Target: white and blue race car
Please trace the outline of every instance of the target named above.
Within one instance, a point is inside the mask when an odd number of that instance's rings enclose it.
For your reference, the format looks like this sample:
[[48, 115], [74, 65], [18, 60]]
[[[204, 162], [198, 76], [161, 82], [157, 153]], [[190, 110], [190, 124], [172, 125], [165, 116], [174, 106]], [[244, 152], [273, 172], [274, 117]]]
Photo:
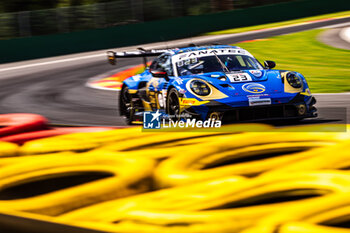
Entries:
[[209, 119], [219, 119], [225, 122], [233, 122], [284, 119], [300, 119], [317, 116], [317, 111], [315, 107], [316, 100], [311, 94], [308, 84], [303, 75], [295, 71], [277, 70], [273, 69], [276, 64], [272, 61], [265, 61], [263, 65], [247, 51], [239, 47], [223, 45], [192, 47], [162, 50], [141, 50], [134, 52], [117, 53], [112, 51], [107, 52], [110, 63], [115, 64], [117, 58], [138, 57], [143, 57], [146, 65], [146, 56], [158, 56], [144, 72], [124, 80], [119, 99], [120, 113], [125, 116], [129, 124], [142, 121], [142, 112], [147, 111], [157, 111], [179, 119], [184, 115], [203, 120]]

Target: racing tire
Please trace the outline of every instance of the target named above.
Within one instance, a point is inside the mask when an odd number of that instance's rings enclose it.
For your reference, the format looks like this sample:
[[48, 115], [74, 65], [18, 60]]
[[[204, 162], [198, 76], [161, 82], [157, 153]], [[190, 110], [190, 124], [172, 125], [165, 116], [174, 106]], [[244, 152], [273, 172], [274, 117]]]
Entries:
[[176, 117], [171, 117], [172, 120], [179, 120], [180, 118], [180, 105], [179, 96], [177, 91], [175, 88], [171, 88], [168, 93], [167, 99], [166, 102], [166, 110], [168, 115], [172, 115]]
[[123, 114], [126, 118], [126, 122], [128, 125], [132, 125], [132, 123], [134, 116], [134, 112], [135, 112], [133, 107], [132, 98], [128, 91], [129, 89], [128, 87], [124, 85], [121, 91], [120, 96], [120, 113], [123, 117]]

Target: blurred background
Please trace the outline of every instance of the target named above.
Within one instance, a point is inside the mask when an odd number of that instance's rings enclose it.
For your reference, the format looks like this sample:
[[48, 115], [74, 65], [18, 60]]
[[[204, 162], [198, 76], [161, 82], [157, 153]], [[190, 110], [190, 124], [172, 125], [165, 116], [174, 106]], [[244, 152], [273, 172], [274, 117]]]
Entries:
[[4, 39], [69, 32], [88, 29], [103, 28], [120, 25], [185, 16], [206, 14], [235, 9], [239, 9], [283, 2], [294, 1], [292, 0], [116, 0], [16, 0], [10, 1], [4, 0], [0, 0], [0, 39]]

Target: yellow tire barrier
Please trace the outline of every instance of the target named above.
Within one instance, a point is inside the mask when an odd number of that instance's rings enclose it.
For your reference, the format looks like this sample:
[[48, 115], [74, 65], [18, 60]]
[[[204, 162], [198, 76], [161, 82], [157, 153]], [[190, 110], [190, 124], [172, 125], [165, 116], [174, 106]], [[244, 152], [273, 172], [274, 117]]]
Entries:
[[[20, 153], [25, 155], [30, 154], [51, 153], [61, 151], [85, 151], [100, 147], [104, 150], [117, 151], [131, 151], [150, 150], [161, 149], [167, 147], [177, 148], [180, 145], [189, 145], [194, 146], [195, 144], [207, 142], [209, 137], [220, 136], [248, 131], [256, 131], [273, 130], [271, 126], [260, 124], [243, 124], [235, 126], [225, 126], [217, 132], [212, 130], [202, 131], [189, 130], [166, 132], [142, 132], [140, 128], [136, 127], [124, 129], [113, 130], [105, 132], [89, 133], [76, 133], [68, 135], [64, 135], [31, 141], [24, 144], [20, 149]], [[168, 157], [158, 153], [149, 153], [145, 152], [153, 157], [159, 158]]]
[[273, 130], [272, 126], [261, 124], [241, 124], [237, 125], [233, 125], [223, 126], [219, 131], [211, 130], [200, 131], [192, 130], [184, 130], [168, 132], [161, 132], [148, 137], [131, 139], [126, 142], [124, 141], [114, 142], [98, 149], [102, 150], [117, 151], [128, 152], [134, 155], [140, 155], [162, 160], [169, 157], [176, 156], [184, 151], [190, 150], [194, 148], [202, 147], [203, 144], [207, 144], [208, 142], [224, 140], [228, 138], [232, 135], [238, 134], [247, 131], [260, 132]]
[[[300, 229], [304, 228], [300, 233], [307, 232], [317, 232], [324, 233], [328, 228], [328, 232], [343, 233], [349, 232], [349, 230], [345, 231], [341, 227], [347, 227], [350, 220], [350, 200], [349, 198], [350, 192], [346, 191], [346, 192], [337, 193], [319, 198], [310, 200], [304, 203], [298, 203], [288, 208], [282, 209], [278, 212], [269, 215], [256, 222], [255, 226], [245, 229], [242, 233], [273, 233], [277, 232], [280, 233], [289, 232], [291, 228], [283, 225], [285, 224], [298, 222]], [[305, 223], [305, 225], [301, 228], [301, 223]], [[298, 227], [294, 228], [294, 230], [298, 230]], [[304, 227], [307, 226], [307, 231]], [[313, 231], [316, 229], [320, 231]], [[299, 231], [293, 231], [298, 233]]]
[[120, 129], [101, 132], [83, 133], [75, 133], [67, 135], [63, 135], [47, 138], [35, 140], [25, 143], [20, 149], [20, 153], [24, 155], [32, 154], [51, 153], [63, 151], [76, 151], [78, 152], [90, 150], [105, 144], [112, 142], [124, 141], [133, 138], [138, 138], [147, 137], [155, 134], [150, 132], [141, 133], [141, 128], [135, 127], [131, 128]]
[[138, 158], [119, 156], [115, 153], [109, 152], [96, 153], [56, 155], [39, 156], [26, 159], [22, 162], [8, 165], [1, 168], [0, 173], [0, 204], [1, 208], [7, 208], [11, 210], [17, 210], [54, 216], [79, 208], [96, 203], [127, 196], [150, 190], [150, 179], [154, 165], [154, 161], [144, 158]]
[[218, 130], [196, 130], [148, 131], [142, 132], [140, 128], [132, 128], [93, 133], [76, 133], [31, 141], [16, 149], [3, 155], [0, 142], [0, 213], [13, 212], [28, 214], [47, 221], [109, 232], [155, 232], [190, 233], [199, 232], [290, 233], [302, 233], [325, 232], [325, 228], [336, 233], [342, 233], [340, 226], [350, 215], [350, 200], [350, 171], [344, 171], [350, 168], [348, 149], [350, 145], [350, 135], [344, 131], [344, 126], [330, 125], [304, 126], [277, 128], [261, 124], [241, 124], [226, 126]]
[[0, 141], [0, 158], [5, 157], [16, 156], [18, 152], [18, 148], [19, 148], [16, 144], [7, 142], [4, 142]]
[[[178, 232], [193, 232], [192, 228], [205, 229], [209, 232], [221, 232], [223, 227], [231, 231], [241, 230], [253, 224], [259, 219], [267, 215], [285, 209], [298, 203], [306, 203], [313, 199], [337, 193], [350, 191], [350, 172], [334, 171], [321, 173], [299, 173], [282, 175], [273, 179], [263, 179], [259, 178], [233, 183], [229, 186], [228, 178], [209, 181], [198, 185], [196, 190], [189, 186], [182, 186], [107, 202], [73, 211], [58, 218], [69, 223], [80, 222], [91, 222], [90, 226], [97, 222], [104, 223], [110, 227], [115, 226], [114, 232], [131, 232], [136, 229], [140, 232], [165, 232], [171, 228], [178, 226]], [[233, 219], [240, 224], [220, 224], [220, 222], [232, 223]], [[212, 230], [208, 230], [211, 226]]]
[[283, 165], [299, 160], [304, 159], [311, 156], [310, 149], [332, 145], [347, 138], [338, 134], [320, 133], [310, 133], [272, 132], [263, 134], [259, 133], [245, 133], [227, 136], [219, 141], [214, 141], [210, 143], [202, 144], [200, 149], [194, 148], [182, 151], [177, 155], [164, 161], [156, 168], [155, 175], [155, 179], [159, 187], [167, 187], [181, 185], [194, 182], [232, 175], [241, 175], [251, 177]]
[[69, 152], [65, 151], [66, 152], [62, 152], [47, 154], [32, 155], [22, 156], [16, 156], [4, 157], [0, 158], [0, 171], [2, 167], [3, 167], [15, 164], [23, 163], [26, 161], [31, 161], [39, 158], [40, 157], [57, 156], [65, 156], [66, 159], [68, 155], [69, 156], [77, 156], [78, 154], [73, 152]]
[[159, 190], [142, 194], [132, 196], [116, 200], [109, 201], [76, 210], [60, 216], [61, 219], [70, 220], [74, 220], [79, 219], [97, 221], [114, 221], [118, 213], [123, 213], [135, 208], [140, 209], [161, 209], [166, 210], [189, 209], [204, 202], [204, 203], [210, 200], [218, 198], [227, 193], [230, 193], [227, 187], [236, 187], [242, 184], [244, 184], [247, 179], [240, 177], [226, 177], [221, 179], [208, 181], [166, 189]]
[[254, 214], [246, 212], [241, 213], [226, 211], [215, 211], [200, 213], [202, 212], [178, 211], [150, 211], [144, 210], [138, 211], [134, 211], [131, 211], [125, 214], [124, 219], [120, 220], [116, 223], [98, 222], [74, 221], [62, 221], [68, 224], [76, 224], [83, 227], [109, 232], [119, 232], [132, 233], [136, 232], [149, 233], [157, 233], [170, 232], [175, 233], [179, 232], [184, 233], [201, 233], [205, 232], [209, 233], [226, 232], [236, 232], [252, 224]]
[[265, 176], [275, 176], [281, 173], [289, 173], [297, 171], [310, 170], [308, 171], [327, 169], [333, 169], [350, 170], [350, 154], [349, 150], [350, 146], [350, 141], [346, 141], [335, 145], [325, 148], [316, 149], [310, 152], [311, 156], [302, 160], [289, 164], [285, 164], [263, 174]]
[[293, 223], [288, 223], [281, 225], [275, 233], [350, 233], [350, 229], [341, 228], [335, 227], [330, 227], [313, 224], [302, 222], [291, 222]]

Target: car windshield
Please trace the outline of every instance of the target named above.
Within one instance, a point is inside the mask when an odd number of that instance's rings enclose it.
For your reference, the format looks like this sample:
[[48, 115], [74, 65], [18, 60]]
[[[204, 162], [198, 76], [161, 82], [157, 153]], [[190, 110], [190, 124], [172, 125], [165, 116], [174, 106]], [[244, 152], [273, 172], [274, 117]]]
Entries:
[[219, 55], [216, 57], [214, 56], [208, 56], [192, 58], [187, 59], [176, 62], [177, 71], [179, 76], [189, 75], [196, 74], [223, 71], [224, 69], [222, 65], [218, 60], [217, 57], [222, 61], [223, 64], [227, 67], [229, 71], [241, 70], [252, 69], [263, 69], [259, 62], [254, 58], [246, 55]]

